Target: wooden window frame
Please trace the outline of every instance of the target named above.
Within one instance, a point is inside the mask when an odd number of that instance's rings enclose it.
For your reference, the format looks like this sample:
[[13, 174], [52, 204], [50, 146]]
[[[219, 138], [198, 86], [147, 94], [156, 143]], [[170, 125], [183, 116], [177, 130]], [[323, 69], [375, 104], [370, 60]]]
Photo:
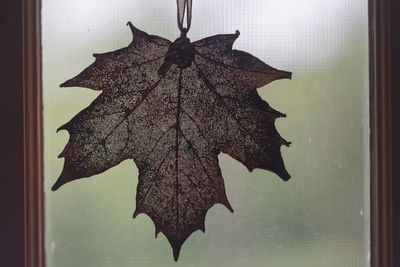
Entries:
[[[0, 140], [2, 151], [1, 161], [2, 179], [0, 207], [2, 211], [1, 261], [3, 266], [45, 267], [43, 219], [44, 215], [42, 129], [40, 19], [40, 0], [4, 0], [0, 5], [0, 28], [3, 39], [0, 43], [1, 74], [0, 106], [1, 114], [0, 118], [2, 127]], [[399, 29], [394, 26], [399, 24], [399, 0], [369, 0], [370, 58], [370, 108], [371, 130], [370, 140], [371, 154], [371, 257], [372, 267], [393, 267], [400, 266], [400, 227], [398, 213], [395, 208], [400, 202], [400, 180], [394, 179], [400, 175], [400, 164], [395, 164], [400, 158], [400, 142], [395, 137], [400, 135], [400, 119], [395, 118], [400, 112], [400, 93], [394, 89], [400, 89], [400, 74], [395, 74], [395, 70], [400, 70], [399, 50]]]

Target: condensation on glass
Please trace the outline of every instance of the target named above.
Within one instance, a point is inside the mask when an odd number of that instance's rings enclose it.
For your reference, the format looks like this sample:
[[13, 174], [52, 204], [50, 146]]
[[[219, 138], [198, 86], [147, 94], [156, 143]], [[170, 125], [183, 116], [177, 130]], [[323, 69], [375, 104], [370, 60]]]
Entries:
[[257, 91], [271, 106], [287, 114], [287, 118], [277, 120], [277, 127], [280, 133], [293, 144], [290, 148], [283, 148], [283, 156], [292, 179], [285, 183], [271, 172], [256, 170], [250, 174], [243, 165], [223, 154], [219, 156], [228, 196], [235, 212], [231, 213], [221, 205], [216, 205], [208, 212], [206, 220], [206, 233], [196, 232], [184, 243], [178, 263], [173, 262], [171, 249], [164, 235], [154, 238], [154, 224], [143, 214], [132, 220], [138, 173], [133, 161], [128, 160], [102, 174], [68, 184], [55, 193], [50, 190], [62, 168], [63, 160], [56, 158], [68, 140], [67, 131], [56, 133], [56, 129], [93, 101], [99, 92], [81, 88], [59, 88], [60, 84], [93, 62], [92, 54], [116, 50], [129, 44], [132, 35], [126, 24], [129, 20], [147, 32], [175, 40], [180, 33], [176, 25], [176, 1], [151, 0], [147, 1], [123, 0], [114, 1], [42, 0], [43, 78], [46, 216], [46, 254], [48, 266], [63, 267], [78, 266], [115, 267], [140, 266], [235, 266], [312, 267], [335, 266], [348, 267], [369, 266], [369, 194], [368, 35], [367, 0], [278, 0], [230, 1], [193, 1], [193, 16], [189, 38], [193, 41], [215, 34], [241, 32], [234, 48], [249, 52], [274, 67], [292, 71], [293, 79], [277, 81]]

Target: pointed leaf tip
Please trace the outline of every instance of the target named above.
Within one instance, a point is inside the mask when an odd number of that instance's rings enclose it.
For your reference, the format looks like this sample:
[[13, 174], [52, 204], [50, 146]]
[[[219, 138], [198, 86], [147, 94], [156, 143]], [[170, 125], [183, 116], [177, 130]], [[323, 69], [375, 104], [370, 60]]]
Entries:
[[155, 238], [158, 238], [158, 235], [161, 231], [160, 230], [156, 228], [155, 231]]
[[73, 83], [73, 79], [70, 79], [68, 80], [58, 86], [62, 88], [67, 87], [73, 87], [76, 85]]
[[69, 182], [69, 181], [64, 178], [66, 177], [64, 172], [63, 172], [54, 184], [51, 189], [53, 191], [55, 191], [59, 189], [60, 187]]
[[61, 182], [60, 183], [58, 179], [56, 182], [51, 188], [52, 191], [57, 191], [61, 186], [62, 185]]
[[175, 247], [174, 245], [173, 249], [173, 253], [174, 261], [177, 262], [179, 258], [181, 247], [182, 246], [177, 246]]
[[227, 199], [227, 198], [225, 199], [221, 201], [220, 200], [220, 204], [224, 205], [232, 214], [234, 211], [231, 205]]
[[254, 171], [253, 170], [256, 168], [252, 165], [251, 166], [249, 162], [245, 162], [244, 164], [247, 169], [250, 173]]
[[278, 74], [279, 73], [277, 77], [279, 78], [277, 79], [292, 79], [292, 72], [285, 71], [281, 70], [278, 70]]
[[292, 72], [283, 71], [285, 74], [285, 78], [290, 79], [292, 79]]
[[69, 123], [67, 123], [63, 125], [58, 128], [57, 129], [56, 131], [57, 133], [62, 130], [67, 130], [67, 124]]
[[280, 172], [278, 174], [281, 179], [286, 182], [287, 181], [291, 178], [290, 174], [288, 173], [284, 167], [282, 168], [284, 169], [280, 170]]
[[146, 35], [148, 34], [142, 31], [137, 28], [129, 21], [128, 23], [127, 21], [127, 26], [129, 26], [129, 28], [130, 28], [133, 35], [137, 34]]
[[139, 213], [137, 209], [136, 209], [133, 214], [132, 217], [134, 220], [140, 213], [140, 211]]
[[280, 177], [285, 181], [285, 182], [289, 180], [290, 180], [291, 177], [288, 173], [287, 176]]

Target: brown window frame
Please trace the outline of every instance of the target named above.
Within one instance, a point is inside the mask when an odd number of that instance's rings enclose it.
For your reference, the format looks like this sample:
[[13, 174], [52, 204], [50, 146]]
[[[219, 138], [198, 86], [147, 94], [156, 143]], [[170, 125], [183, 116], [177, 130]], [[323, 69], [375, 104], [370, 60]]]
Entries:
[[[1, 154], [2, 185], [0, 191], [2, 216], [1, 257], [2, 266], [45, 267], [43, 224], [44, 208], [43, 195], [43, 178], [41, 76], [40, 23], [40, 0], [4, 0], [0, 5], [0, 27], [2, 39], [0, 43], [1, 66], [0, 118], [2, 127], [0, 140]], [[394, 178], [400, 176], [400, 164], [395, 164], [400, 158], [400, 142], [395, 137], [400, 135], [400, 119], [396, 119], [396, 114], [400, 114], [400, 93], [395, 89], [400, 87], [400, 75], [395, 75], [395, 70], [400, 70], [399, 61], [399, 29], [394, 26], [399, 24], [399, 0], [369, 0], [370, 56], [370, 103], [371, 133], [370, 137], [371, 153], [371, 247], [372, 267], [393, 267], [400, 266], [400, 231], [398, 213], [395, 208], [400, 202], [400, 194], [395, 194], [400, 188], [400, 181]]]

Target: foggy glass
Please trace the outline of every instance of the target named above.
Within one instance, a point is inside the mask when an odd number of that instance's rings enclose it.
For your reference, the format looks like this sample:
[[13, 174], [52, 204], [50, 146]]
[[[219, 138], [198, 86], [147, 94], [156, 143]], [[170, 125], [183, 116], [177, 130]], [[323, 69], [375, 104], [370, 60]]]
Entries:
[[369, 194], [368, 35], [367, 0], [278, 0], [228, 1], [194, 0], [192, 25], [188, 37], [193, 41], [212, 35], [240, 31], [240, 35], [233, 48], [251, 53], [273, 67], [293, 72], [292, 80], [275, 81], [257, 91], [274, 108], [286, 114], [287, 118], [278, 119], [276, 125], [282, 136], [293, 143], [290, 148], [281, 148], [286, 166], [292, 178], [286, 183], [270, 172], [257, 169], [250, 173], [243, 165], [223, 153], [219, 157], [228, 197], [234, 210], [233, 215], [222, 205], [215, 205], [207, 214], [205, 234], [198, 231], [191, 235], [183, 245], [178, 263], [173, 262], [171, 246], [162, 234], [154, 239], [154, 226], [150, 218], [143, 214], [133, 219], [138, 172], [133, 160], [128, 160], [101, 174], [69, 183], [56, 192], [49, 190], [62, 170], [64, 159], [56, 158], [68, 141], [68, 132], [55, 130], [92, 102], [100, 92], [83, 88], [58, 88], [61, 83], [74, 76], [94, 61], [92, 54], [111, 51], [127, 46], [133, 37], [126, 23], [130, 21], [141, 30], [173, 40], [179, 36], [176, 20], [176, 1], [154, 0], [141, 1], [135, 0], [42, 0], [43, 83], [45, 166], [46, 244], [47, 265], [51, 267], [205, 266], [338, 267], [350, 267], [369, 266]]

